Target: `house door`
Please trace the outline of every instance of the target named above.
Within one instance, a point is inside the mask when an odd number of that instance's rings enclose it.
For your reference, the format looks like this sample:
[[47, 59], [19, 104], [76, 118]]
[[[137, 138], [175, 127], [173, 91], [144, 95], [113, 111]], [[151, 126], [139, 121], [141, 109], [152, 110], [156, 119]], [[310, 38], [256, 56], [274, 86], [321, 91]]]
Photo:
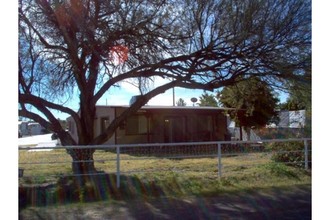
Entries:
[[180, 142], [184, 142], [185, 140], [185, 117], [175, 116], [164, 117], [164, 139], [165, 143], [171, 143]]

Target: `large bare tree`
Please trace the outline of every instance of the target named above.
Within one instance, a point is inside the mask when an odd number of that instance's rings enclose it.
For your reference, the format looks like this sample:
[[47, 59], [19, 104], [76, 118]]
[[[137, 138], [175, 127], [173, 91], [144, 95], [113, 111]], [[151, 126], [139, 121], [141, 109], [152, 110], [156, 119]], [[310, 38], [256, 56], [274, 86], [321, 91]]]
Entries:
[[[238, 1], [233, 0], [100, 0], [19, 0], [19, 115], [33, 119], [57, 134], [63, 145], [83, 145], [102, 144], [112, 136], [117, 128], [127, 117], [135, 112], [155, 96], [173, 87], [179, 87], [195, 89], [212, 90], [236, 83], [236, 79], [256, 75], [273, 86], [282, 86], [287, 79], [299, 79], [306, 68], [310, 67], [311, 33], [311, 2], [304, 0], [263, 0]], [[96, 103], [108, 90], [127, 80], [136, 83], [140, 89], [142, 96], [124, 112], [115, 119], [101, 135], [94, 136], [94, 120]], [[68, 150], [73, 160], [73, 169], [74, 173], [91, 172], [95, 170], [93, 162], [75, 162], [80, 160], [93, 161], [94, 150], [88, 149]], [[78, 133], [77, 142], [64, 130], [54, 116], [52, 110], [60, 111], [69, 115], [74, 119]], [[79, 113], [65, 105], [65, 99], [71, 98], [74, 90], [79, 92]], [[155, 88], [144, 86], [157, 77], [167, 79], [167, 83]]]

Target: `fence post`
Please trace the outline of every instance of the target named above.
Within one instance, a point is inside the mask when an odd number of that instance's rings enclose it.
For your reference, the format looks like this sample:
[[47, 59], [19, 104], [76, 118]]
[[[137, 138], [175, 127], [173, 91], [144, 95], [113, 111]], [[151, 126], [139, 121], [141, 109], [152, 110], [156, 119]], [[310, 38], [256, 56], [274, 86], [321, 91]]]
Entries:
[[304, 142], [304, 149], [305, 163], [305, 170], [308, 170], [308, 146], [307, 139], [305, 139]]
[[116, 174], [116, 182], [117, 188], [120, 188], [120, 147], [118, 146], [116, 146], [116, 151], [117, 155], [116, 160], [116, 165], [117, 169]]
[[218, 178], [222, 177], [221, 176], [221, 165], [222, 167], [221, 162], [221, 143], [218, 143]]

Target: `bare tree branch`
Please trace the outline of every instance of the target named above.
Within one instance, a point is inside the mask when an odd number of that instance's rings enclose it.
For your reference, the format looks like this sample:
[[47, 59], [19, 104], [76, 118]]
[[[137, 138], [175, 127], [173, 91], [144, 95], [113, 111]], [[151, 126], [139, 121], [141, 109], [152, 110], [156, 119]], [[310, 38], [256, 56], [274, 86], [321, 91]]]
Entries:
[[[256, 76], [272, 86], [283, 87], [288, 79], [300, 79], [306, 71], [310, 71], [311, 37], [311, 6], [309, 0], [269, 1], [253, 1], [216, 0], [202, 1], [197, 0], [159, 1], [129, 0], [124, 1], [100, 0], [87, 1], [83, 0], [68, 1], [46, 0], [21, 0], [19, 6], [20, 47], [19, 60], [19, 101], [22, 105], [31, 104], [46, 115], [48, 122], [43, 121], [31, 112], [22, 109], [20, 113], [40, 121], [49, 127], [54, 122], [53, 129], [61, 133], [49, 109], [54, 109], [68, 114], [73, 117], [77, 128], [78, 138], [77, 144], [100, 144], [107, 140], [124, 119], [136, 111], [153, 97], [173, 87], [200, 89], [211, 91], [226, 86], [236, 84], [238, 80]], [[96, 110], [96, 104], [107, 91], [124, 81], [137, 79], [146, 83], [152, 77], [160, 77], [170, 81], [160, 87], [140, 92], [144, 93], [138, 101], [112, 122], [106, 132], [96, 137], [94, 130]], [[70, 107], [59, 104], [62, 96], [67, 95], [71, 98], [73, 90], [78, 92], [79, 113], [74, 112]], [[67, 138], [63, 132], [62, 137]]]

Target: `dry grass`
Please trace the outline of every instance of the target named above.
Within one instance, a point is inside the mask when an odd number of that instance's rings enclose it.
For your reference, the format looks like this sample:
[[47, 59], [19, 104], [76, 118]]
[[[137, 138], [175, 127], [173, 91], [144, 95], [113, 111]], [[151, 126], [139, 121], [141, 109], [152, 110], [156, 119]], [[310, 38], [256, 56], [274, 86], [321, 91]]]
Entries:
[[79, 202], [83, 204], [89, 201], [112, 200], [121, 200], [163, 198], [184, 198], [188, 196], [213, 196], [225, 193], [230, 193], [277, 187], [284, 188], [295, 186], [311, 184], [311, 174], [300, 168], [290, 167], [283, 164], [272, 163], [269, 155], [262, 153], [254, 153], [223, 157], [221, 160], [222, 168], [221, 178], [218, 177], [218, 158], [197, 158], [177, 159], [150, 157], [145, 158], [141, 156], [121, 155], [122, 160], [120, 164], [121, 176], [120, 188], [116, 188], [116, 154], [99, 150], [94, 153], [95, 166], [98, 170], [109, 174], [85, 178], [85, 183], [82, 187], [78, 179], [70, 177], [71, 172], [71, 157], [63, 150], [34, 152], [20, 151], [19, 156], [20, 167], [24, 168], [24, 177], [20, 179], [20, 207], [68, 204]]
[[[134, 176], [144, 181], [162, 183], [167, 184], [175, 178], [180, 182], [184, 182], [188, 180], [201, 188], [203, 184], [212, 185], [212, 190], [216, 189], [218, 190], [234, 188], [245, 188], [269, 186], [278, 186], [290, 184], [309, 184], [311, 180], [310, 174], [301, 169], [275, 164], [271, 160], [269, 155], [265, 153], [252, 153], [235, 156], [225, 157], [221, 158], [222, 168], [222, 174], [220, 180], [218, 177], [218, 158], [171, 159], [152, 157], [133, 156], [122, 154], [121, 157], [120, 169], [123, 176]], [[41, 183], [56, 182], [59, 176], [71, 175], [71, 157], [63, 150], [54, 150], [52, 151], [41, 151], [37, 152], [19, 151], [19, 167], [24, 168], [24, 177], [20, 179], [20, 183]], [[116, 153], [99, 150], [94, 153], [95, 166], [98, 170], [107, 173], [116, 173]]]

